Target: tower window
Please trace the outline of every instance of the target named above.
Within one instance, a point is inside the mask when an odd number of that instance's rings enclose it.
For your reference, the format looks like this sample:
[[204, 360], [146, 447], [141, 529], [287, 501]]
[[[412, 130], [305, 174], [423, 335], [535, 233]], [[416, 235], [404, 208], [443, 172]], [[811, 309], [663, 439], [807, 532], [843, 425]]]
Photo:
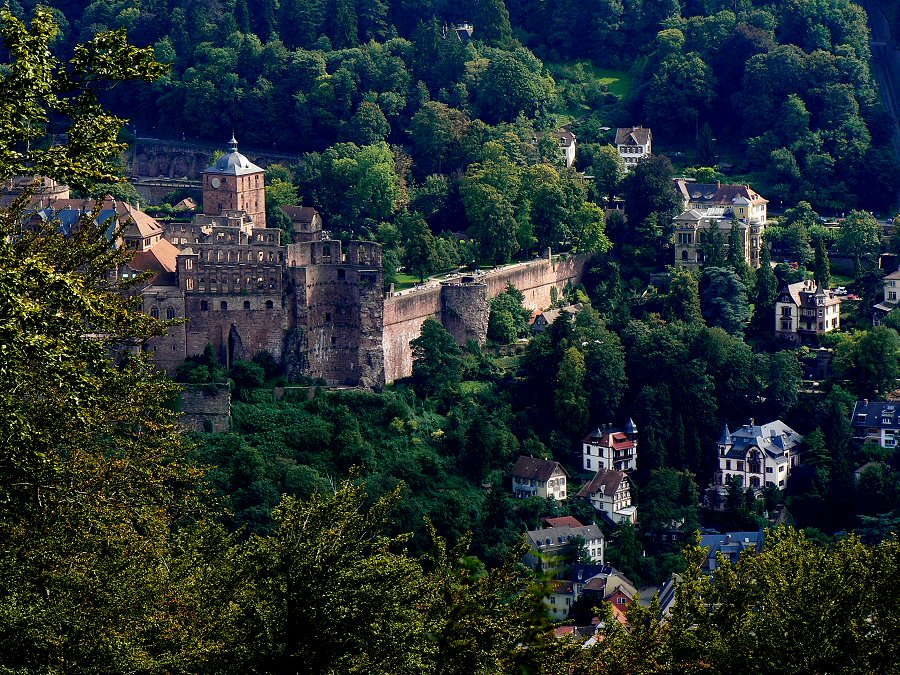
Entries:
[[245, 310], [249, 310], [251, 309], [251, 305], [250, 301], [244, 301], [243, 306], [243, 307]]
[[220, 304], [220, 309], [224, 311], [228, 309], [228, 306], [227, 301], [222, 301]]

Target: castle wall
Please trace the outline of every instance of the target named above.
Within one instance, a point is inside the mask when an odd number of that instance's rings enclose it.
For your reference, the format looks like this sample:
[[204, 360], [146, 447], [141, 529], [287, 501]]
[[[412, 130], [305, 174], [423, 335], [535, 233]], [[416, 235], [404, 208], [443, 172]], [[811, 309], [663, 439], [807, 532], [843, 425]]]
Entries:
[[511, 284], [524, 294], [524, 306], [531, 310], [546, 309], [552, 304], [551, 288], [555, 286], [560, 294], [567, 283], [578, 284], [583, 274], [585, 268], [592, 255], [585, 255], [553, 258], [549, 262], [546, 258], [508, 266], [487, 272], [478, 279], [487, 285], [489, 298], [493, 298], [505, 291]]
[[564, 258], [540, 259], [492, 270], [477, 276], [475, 283], [465, 283], [428, 286], [409, 290], [387, 297], [384, 301], [384, 326], [382, 342], [383, 347], [385, 381], [389, 383], [412, 374], [412, 353], [410, 342], [420, 335], [422, 323], [429, 317], [438, 318], [462, 346], [469, 338], [484, 343], [490, 308], [488, 300], [504, 292], [511, 284], [523, 293], [525, 306], [532, 310], [548, 308], [552, 303], [551, 288], [555, 287], [560, 294], [567, 283], [579, 283], [591, 255], [582, 255]]
[[202, 385], [184, 385], [181, 395], [182, 413], [180, 420], [187, 430], [202, 432], [227, 432], [230, 428], [231, 413], [230, 409], [231, 395], [228, 386], [212, 384]]
[[[150, 340], [147, 348], [151, 352], [154, 363], [160, 368], [169, 373], [173, 373], [186, 357], [186, 325], [182, 323], [177, 325], [169, 327], [165, 336], [160, 336]], [[183, 318], [185, 311], [184, 297], [179, 288], [172, 286], [159, 286], [151, 285], [142, 290], [142, 307], [144, 312], [162, 320]]]
[[287, 304], [282, 295], [235, 294], [218, 293], [214, 295], [187, 295], [185, 302], [185, 315], [188, 319], [186, 330], [186, 356], [202, 355], [208, 342], [213, 345], [220, 360], [228, 366], [241, 359], [250, 359], [260, 351], [269, 351], [277, 359], [282, 359], [285, 331], [289, 328]]
[[384, 364], [385, 382], [389, 383], [412, 374], [412, 354], [410, 342], [420, 335], [422, 323], [429, 317], [439, 318], [441, 310], [441, 290], [440, 285], [407, 291], [384, 298], [384, 325], [382, 341]]

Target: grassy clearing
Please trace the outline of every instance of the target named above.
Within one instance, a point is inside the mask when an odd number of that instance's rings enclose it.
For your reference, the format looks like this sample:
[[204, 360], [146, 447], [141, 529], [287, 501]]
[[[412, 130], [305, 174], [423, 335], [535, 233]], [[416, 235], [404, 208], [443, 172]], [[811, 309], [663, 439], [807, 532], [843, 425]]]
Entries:
[[395, 291], [398, 291], [410, 288], [419, 282], [419, 276], [413, 276], [403, 273], [397, 273], [394, 285]]
[[603, 99], [610, 94], [620, 99], [628, 94], [633, 84], [629, 72], [597, 67], [588, 61], [549, 62], [545, 65], [556, 81], [559, 96], [556, 112], [561, 118], [562, 124], [585, 116], [598, 109], [605, 107], [609, 103]]

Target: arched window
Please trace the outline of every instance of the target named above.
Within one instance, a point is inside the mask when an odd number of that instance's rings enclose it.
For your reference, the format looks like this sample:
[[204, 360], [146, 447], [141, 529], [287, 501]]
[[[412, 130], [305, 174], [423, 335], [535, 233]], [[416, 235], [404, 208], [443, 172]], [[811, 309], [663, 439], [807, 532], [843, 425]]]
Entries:
[[167, 307], [166, 310], [166, 316], [167, 320], [171, 320], [175, 319], [176, 315], [176, 310], [172, 307]]
[[250, 301], [244, 301], [243, 303], [243, 307], [245, 310], [249, 310], [251, 309], [251, 305]]
[[159, 319], [160, 317], [159, 309], [157, 307], [153, 307], [152, 309], [151, 307], [150, 313], [151, 317], [155, 319]]
[[681, 254], [681, 258], [683, 261], [687, 261], [688, 259], [688, 252], [687, 250], [683, 250]]

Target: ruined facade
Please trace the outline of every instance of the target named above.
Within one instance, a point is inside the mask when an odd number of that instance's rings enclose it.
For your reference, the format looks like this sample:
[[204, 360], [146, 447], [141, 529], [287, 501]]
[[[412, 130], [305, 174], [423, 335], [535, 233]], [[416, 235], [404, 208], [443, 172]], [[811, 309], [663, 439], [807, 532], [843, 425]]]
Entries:
[[[141, 290], [144, 311], [158, 319], [185, 319], [148, 345], [157, 366], [171, 373], [189, 357], [202, 355], [209, 344], [226, 366], [266, 350], [282, 363], [290, 381], [305, 376], [324, 379], [330, 385], [378, 386], [412, 374], [411, 341], [419, 336], [422, 323], [428, 318], [437, 318], [460, 344], [485, 342], [491, 299], [513, 285], [521, 291], [530, 310], [550, 307], [552, 289], [578, 282], [588, 257], [545, 258], [439, 282], [431, 281], [415, 289], [384, 293], [381, 245], [374, 242], [323, 240], [322, 220], [313, 208], [297, 208], [286, 211], [292, 223], [291, 243], [281, 244], [281, 229], [265, 225], [264, 171], [241, 155], [233, 138], [230, 151], [203, 172], [204, 210], [191, 221], [161, 224], [137, 209], [113, 201], [103, 213], [114, 213], [126, 228], [127, 245], [135, 250], [133, 262], [115, 272], [125, 281], [148, 271], [153, 277]], [[47, 219], [58, 215], [74, 207], [67, 201], [46, 211]], [[89, 212], [92, 202], [79, 206], [80, 213]]]

